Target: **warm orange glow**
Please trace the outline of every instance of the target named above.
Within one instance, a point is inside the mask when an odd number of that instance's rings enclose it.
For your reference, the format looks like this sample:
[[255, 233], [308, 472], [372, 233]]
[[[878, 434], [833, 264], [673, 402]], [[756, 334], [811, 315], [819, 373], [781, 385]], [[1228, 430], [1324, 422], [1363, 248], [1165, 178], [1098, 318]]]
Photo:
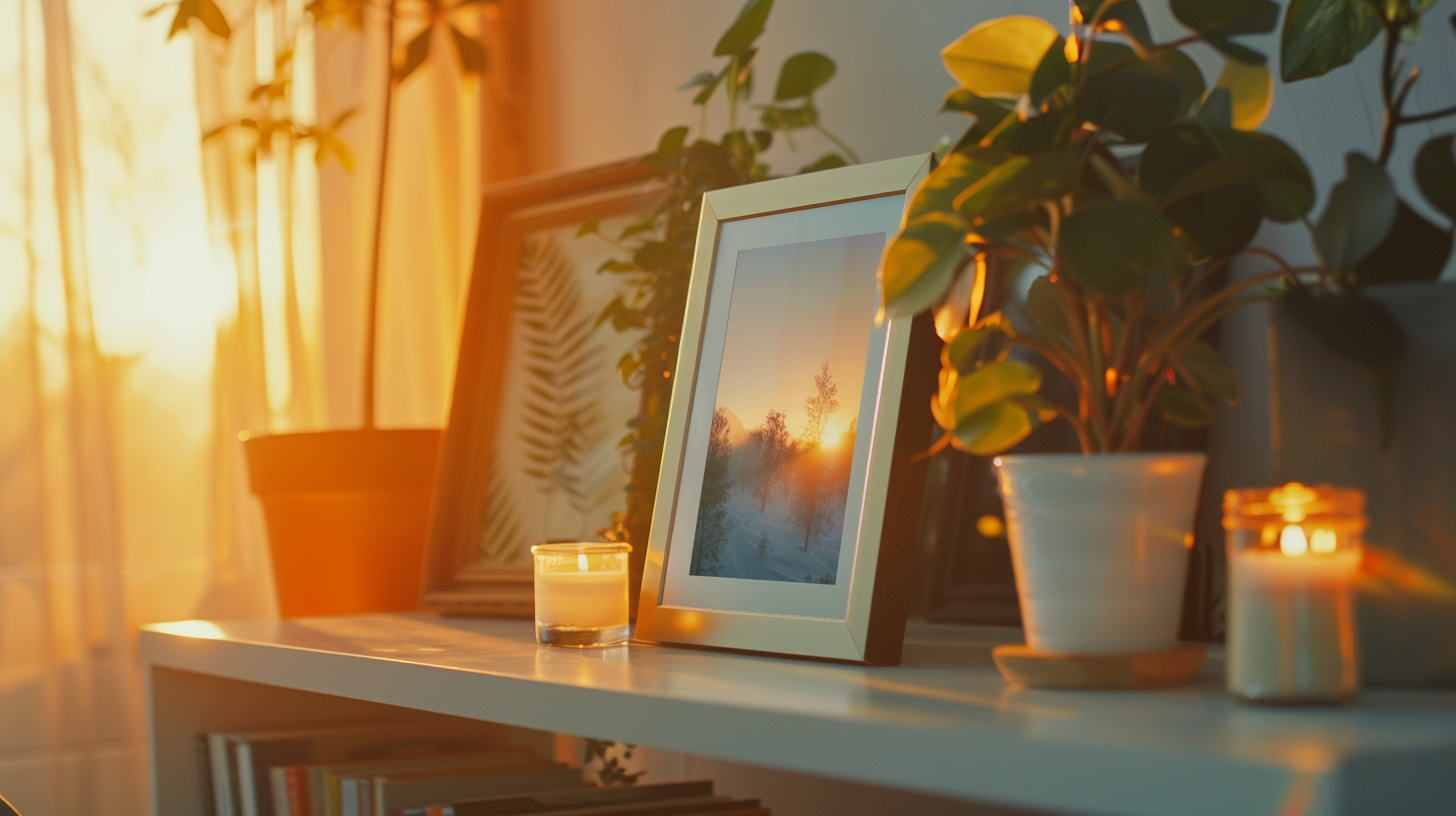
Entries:
[[1067, 38], [1064, 48], [1064, 54], [1068, 63], [1074, 63], [1078, 62], [1080, 54], [1079, 44], [1075, 35]]
[[999, 538], [1005, 534], [1005, 528], [1004, 523], [1000, 517], [988, 514], [979, 518], [976, 523], [977, 530], [980, 535], [985, 538]]

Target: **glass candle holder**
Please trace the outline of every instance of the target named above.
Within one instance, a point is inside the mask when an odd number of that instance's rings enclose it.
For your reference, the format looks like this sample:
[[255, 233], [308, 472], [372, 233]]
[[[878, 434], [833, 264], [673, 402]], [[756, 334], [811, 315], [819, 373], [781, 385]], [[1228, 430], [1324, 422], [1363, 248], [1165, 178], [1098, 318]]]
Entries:
[[533, 546], [535, 619], [538, 644], [579, 647], [611, 646], [625, 643], [629, 637], [628, 594], [628, 557], [631, 547], [623, 543], [548, 543]]
[[1227, 687], [1231, 694], [1252, 702], [1285, 703], [1336, 703], [1352, 699], [1359, 686], [1356, 634], [1351, 594], [1361, 562], [1361, 536], [1366, 524], [1363, 493], [1357, 490], [1291, 483], [1279, 488], [1231, 490], [1225, 494], [1224, 506], [1229, 572], [1228, 592]]

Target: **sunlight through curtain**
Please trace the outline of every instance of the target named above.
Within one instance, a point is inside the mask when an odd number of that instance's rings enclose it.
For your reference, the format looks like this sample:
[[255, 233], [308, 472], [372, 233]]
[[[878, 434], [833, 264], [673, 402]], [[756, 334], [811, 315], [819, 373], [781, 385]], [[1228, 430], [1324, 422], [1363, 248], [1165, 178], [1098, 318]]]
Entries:
[[[134, 628], [161, 619], [265, 617], [275, 610], [260, 514], [248, 491], [238, 434], [352, 426], [358, 419], [364, 273], [379, 125], [376, 97], [384, 70], [380, 32], [312, 31], [300, 24], [303, 0], [236, 0], [222, 4], [234, 31], [226, 43], [193, 22], [189, 33], [166, 39], [174, 8], [143, 17], [160, 0], [0, 0], [0, 724], [0, 791], [25, 814], [141, 814], [147, 810], [145, 745]], [[399, 90], [387, 207], [380, 383], [380, 420], [387, 425], [439, 426], [444, 419], [455, 356], [460, 300], [468, 275], [481, 177], [501, 171], [481, 156], [481, 88], [446, 61], [433, 61]], [[314, 161], [315, 142], [263, 139], [245, 127], [217, 128], [258, 113], [256, 87], [293, 83], [287, 114], [301, 122], [330, 121], [349, 106], [359, 109], [338, 135], [358, 164], [354, 172]], [[459, 23], [492, 42], [485, 13]]]

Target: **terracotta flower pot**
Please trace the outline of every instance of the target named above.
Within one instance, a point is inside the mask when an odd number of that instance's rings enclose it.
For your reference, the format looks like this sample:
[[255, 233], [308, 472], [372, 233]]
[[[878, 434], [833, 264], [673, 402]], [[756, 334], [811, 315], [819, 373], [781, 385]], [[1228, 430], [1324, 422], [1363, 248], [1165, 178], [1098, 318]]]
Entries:
[[433, 484], [441, 437], [439, 429], [381, 430], [373, 429], [282, 434], [244, 438], [251, 488], [263, 503], [281, 614], [285, 617], [348, 614], [416, 609], [418, 603]]
[[1002, 455], [995, 460], [1004, 498], [1014, 569], [1028, 645], [1035, 650], [1076, 654], [1140, 653], [1167, 650], [1176, 646], [1193, 522], [1206, 456], [1200, 453], [1151, 453], [1147, 454], [1052, 454]]

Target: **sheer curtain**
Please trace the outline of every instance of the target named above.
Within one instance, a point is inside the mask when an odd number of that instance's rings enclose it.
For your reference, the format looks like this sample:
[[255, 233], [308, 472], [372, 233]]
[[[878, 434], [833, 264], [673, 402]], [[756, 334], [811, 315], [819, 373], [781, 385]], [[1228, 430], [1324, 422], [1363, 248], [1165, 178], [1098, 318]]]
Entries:
[[[270, 616], [275, 608], [260, 514], [247, 489], [237, 433], [352, 426], [358, 419], [364, 264], [379, 126], [375, 92], [385, 77], [380, 32], [311, 31], [299, 24], [302, 0], [236, 0], [221, 5], [234, 30], [226, 43], [200, 26], [167, 41], [174, 7], [143, 17], [160, 0], [0, 0], [0, 791], [25, 814], [141, 814], [148, 810], [144, 728], [134, 629], [153, 620]], [[386, 240], [379, 411], [385, 425], [438, 425], [444, 420], [480, 180], [525, 170], [524, 149], [482, 153], [482, 125], [505, 97], [438, 58], [405, 84], [397, 101]], [[295, 118], [325, 121], [352, 105], [359, 110], [339, 135], [358, 163], [354, 173], [315, 163], [312, 143], [276, 141], [255, 155], [253, 133], [235, 127], [203, 142], [199, 136], [247, 113], [250, 89], [278, 77], [291, 71]], [[488, 6], [458, 23], [494, 45], [501, 12]]]

